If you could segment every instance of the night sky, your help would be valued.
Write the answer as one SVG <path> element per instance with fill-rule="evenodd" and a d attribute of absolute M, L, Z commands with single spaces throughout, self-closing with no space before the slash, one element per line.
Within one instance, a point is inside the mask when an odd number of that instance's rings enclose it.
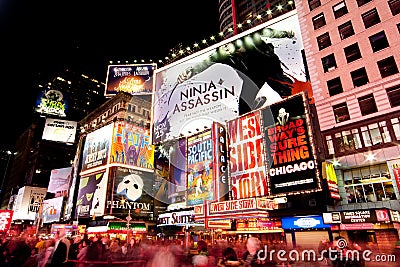
<path fill-rule="evenodd" d="M 41 1 L 32 1 L 0 0 L 0 45 L 2 69 L 0 73 L 2 98 L 1 111 L 3 118 L 3 144 L 13 144 L 19 135 L 29 126 L 32 116 L 32 106 L 36 97 L 36 90 L 33 86 L 33 82 L 39 75 L 43 76 L 65 68 L 81 71 L 105 82 L 108 62 L 119 60 L 123 61 L 136 59 L 153 60 L 163 59 L 173 47 L 180 43 L 186 46 L 218 34 L 219 28 L 217 1 L 208 0 L 195 2 L 175 0 L 171 1 L 149 1 L 125 0 L 104 2 L 102 1 L 77 1 L 73 0 Z"/>

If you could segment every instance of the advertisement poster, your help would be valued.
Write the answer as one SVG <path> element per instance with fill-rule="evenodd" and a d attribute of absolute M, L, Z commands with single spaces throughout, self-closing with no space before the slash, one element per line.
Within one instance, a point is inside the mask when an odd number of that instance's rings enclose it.
<path fill-rule="evenodd" d="M 153 201 L 152 197 L 154 178 L 154 173 L 118 167 L 115 172 L 113 194 L 112 199 L 107 200 L 106 208 L 108 213 L 116 215 L 124 214 L 128 215 L 130 210 L 130 217 L 152 217 L 153 213 Z"/>
<path fill-rule="evenodd" d="M 312 137 L 311 126 L 305 104 L 305 93 L 300 93 L 270 106 L 269 110 L 262 110 L 263 116 L 265 140 L 265 148 L 268 162 L 269 172 L 269 183 L 270 195 L 292 194 L 307 191 L 317 191 L 321 190 L 314 145 Z M 274 118 L 269 118 L 271 113 Z"/>
<path fill-rule="evenodd" d="M 186 190 L 186 138 L 181 138 L 173 143 L 171 148 L 169 152 L 169 181 L 171 182 L 168 188 L 169 199 L 176 199 L 180 202 L 185 201 L 178 196 L 184 197 Z M 182 194 L 178 193 L 182 192 Z"/>
<path fill-rule="evenodd" d="M 262 122 L 260 111 L 255 111 L 236 119 L 227 122 L 228 149 L 229 157 L 229 168 L 231 180 L 232 195 L 232 199 L 238 199 L 254 197 L 266 196 L 268 192 L 267 188 L 266 171 L 264 150 L 262 128 L 261 124 Z"/>
<path fill-rule="evenodd" d="M 13 215 L 13 211 L 11 210 L 0 210 L 0 233 L 7 233 L 10 228 L 12 220 Z"/>
<path fill-rule="evenodd" d="M 66 117 L 68 112 L 68 102 L 67 100 L 61 91 L 51 89 L 46 91 L 41 92 L 39 96 L 38 97 L 35 109 L 36 112 L 40 114 L 47 115 L 51 115 L 59 117 Z"/>
<path fill-rule="evenodd" d="M 187 138 L 187 206 L 191 206 L 201 204 L 205 201 L 209 201 L 214 200 L 214 192 L 215 188 L 213 176 L 214 169 L 213 168 L 213 143 L 211 130 L 208 130 Z"/>
<path fill-rule="evenodd" d="M 42 222 L 45 223 L 55 222 L 59 222 L 60 220 L 62 209 L 63 201 L 64 197 L 60 196 L 62 197 L 51 198 L 53 199 L 47 199 L 43 201 L 42 210 Z"/>
<path fill-rule="evenodd" d="M 47 188 L 24 186 L 18 190 L 18 194 L 14 208 L 13 220 L 35 220 L 40 207 L 46 195 Z"/>
<path fill-rule="evenodd" d="M 78 209 L 76 210 L 78 217 L 102 216 L 104 213 L 106 198 L 108 177 L 105 175 L 109 172 L 102 172 L 100 173 L 94 174 L 87 176 L 82 176 L 80 180 L 78 193 L 76 205 Z"/>
<path fill-rule="evenodd" d="M 280 100 L 284 97 L 306 90 L 312 95 L 311 88 L 304 63 L 303 46 L 298 18 L 295 12 L 290 12 L 271 20 L 225 40 L 193 55 L 156 70 L 154 83 L 152 127 L 152 143 L 162 142 L 167 139 L 176 138 L 181 135 L 190 136 L 194 129 L 210 128 L 213 121 L 224 124 L 226 120 L 231 120 L 251 111 Z"/>
<path fill-rule="evenodd" d="M 131 124 L 124 121 L 115 122 L 112 138 L 112 141 L 110 157 L 110 163 L 118 163 L 125 164 L 129 166 L 150 169 L 154 169 L 154 147 L 150 141 L 150 132 L 148 129 Z"/>
<path fill-rule="evenodd" d="M 393 191 L 398 192 L 400 188 L 400 159 L 396 159 L 394 160 L 387 161 L 389 171 L 390 175 L 395 181 L 397 183 L 393 183 L 393 185 L 396 185 L 398 189 Z"/>
<path fill-rule="evenodd" d="M 151 94 L 153 90 L 153 73 L 156 68 L 156 64 L 131 64 L 127 65 L 109 65 L 108 68 L 106 84 L 105 96 L 113 96 L 120 92 L 125 92 L 129 93 L 133 95 L 146 94 Z"/>
<path fill-rule="evenodd" d="M 67 168 L 53 169 L 51 172 L 49 184 L 47 191 L 55 194 L 55 197 L 63 196 L 67 196 L 69 188 L 69 186 L 71 175 L 72 167 L 65 167 Z"/>
<path fill-rule="evenodd" d="M 44 140 L 48 140 L 57 142 L 70 143 L 74 143 L 77 129 L 77 121 L 59 120 L 61 119 L 46 118 L 45 126 L 43 132 L 42 139 Z"/>
<path fill-rule="evenodd" d="M 81 172 L 97 167 L 107 164 L 108 155 L 111 143 L 111 138 L 113 130 L 113 123 L 107 125 L 88 134 L 86 138 L 83 150 L 82 165 Z"/>

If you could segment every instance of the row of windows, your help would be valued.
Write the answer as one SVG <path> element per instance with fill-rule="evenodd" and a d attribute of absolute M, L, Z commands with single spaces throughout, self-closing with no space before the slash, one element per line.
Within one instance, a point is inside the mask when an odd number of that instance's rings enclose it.
<path fill-rule="evenodd" d="M 389 173 L 387 164 L 377 164 L 379 165 L 374 165 L 346 170 L 343 173 L 344 187 L 346 191 L 347 201 L 349 203 L 376 202 L 380 201 L 397 199 L 395 193 L 392 181 Z"/>
<path fill-rule="evenodd" d="M 333 10 L 335 18 L 338 18 L 348 13 L 345 1 L 343 1 L 334 6 L 333 5 Z M 388 3 L 389 6 L 393 15 L 400 13 L 400 0 L 389 0 Z M 308 0 L 309 7 L 311 11 L 321 6 L 321 1 L 319 0 Z M 356 0 L 358 7 L 365 5 L 367 3 L 373 1 L 371 0 Z"/>
<path fill-rule="evenodd" d="M 399 69 L 398 68 L 395 60 L 393 56 L 391 56 L 378 61 L 377 60 L 377 64 L 381 77 L 383 78 L 399 73 Z M 358 87 L 368 83 L 369 79 L 365 68 L 364 67 L 351 71 L 350 74 L 354 87 Z M 339 94 L 343 92 L 342 82 L 340 77 L 337 77 L 327 81 L 327 84 L 329 95 L 332 96 Z M 327 63 L 327 61 L 331 62 L 335 60 L 331 58 L 329 59 L 324 59 L 323 63 L 328 65 L 324 66 L 328 71 L 336 66 L 331 63 Z"/>
<path fill-rule="evenodd" d="M 373 94 L 369 94 L 358 98 L 358 102 L 361 113 L 364 116 L 377 112 L 378 110 Z M 337 123 L 345 121 L 350 120 L 350 115 L 347 106 L 346 102 L 345 102 L 332 106 L 335 118 Z M 399 85 L 386 89 L 387 97 L 388 95 L 389 102 L 392 108 L 400 106 L 400 85 Z"/>
<path fill-rule="evenodd" d="M 365 125 L 342 130 L 333 134 L 327 134 L 325 138 L 328 154 L 338 156 L 363 150 L 363 151 L 371 147 L 383 144 L 389 144 L 393 142 L 400 142 L 400 124 L 399 117 L 393 117 L 393 118 Z"/>
<path fill-rule="evenodd" d="M 371 27 L 381 22 L 377 9 L 374 8 L 362 14 L 362 18 L 364 25 L 366 29 Z M 355 33 L 353 26 L 350 20 L 338 26 L 338 32 L 341 39 L 342 40 L 354 35 Z M 317 37 L 317 42 L 319 50 L 322 50 L 332 45 L 330 36 L 328 32 L 322 34 Z M 323 12 L 312 18 L 314 25 L 314 29 L 317 29 L 325 25 L 326 23 Z"/>

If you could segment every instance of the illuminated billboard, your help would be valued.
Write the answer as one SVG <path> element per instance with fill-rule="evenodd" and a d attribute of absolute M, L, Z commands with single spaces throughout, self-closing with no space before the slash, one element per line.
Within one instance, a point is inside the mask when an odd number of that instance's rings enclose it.
<path fill-rule="evenodd" d="M 205 201 L 210 201 L 221 200 L 228 197 L 227 158 L 227 153 L 225 131 L 225 127 L 221 124 L 214 122 L 210 129 L 186 138 L 187 143 L 186 148 L 186 171 L 187 181 L 186 185 L 187 189 L 187 206 L 192 206 L 201 204 Z"/>
<path fill-rule="evenodd" d="M 59 117 L 66 117 L 66 115 L 68 111 L 68 102 L 65 98 L 62 92 L 58 90 L 48 90 L 40 93 L 38 97 L 35 109 L 35 111 L 41 114 L 47 115 L 51 115 Z"/>
<path fill-rule="evenodd" d="M 50 180 L 49 183 L 47 191 L 55 194 L 55 197 L 66 196 L 67 196 L 69 188 L 69 186 L 71 175 L 72 167 L 68 167 L 64 168 L 56 169 L 51 170 Z"/>
<path fill-rule="evenodd" d="M 154 146 L 150 143 L 150 130 L 124 121 L 119 121 L 115 122 L 112 137 L 112 141 L 109 164 L 116 163 L 120 163 L 125 165 L 154 170 Z"/>
<path fill-rule="evenodd" d="M 66 143 L 74 143 L 75 141 L 76 132 L 77 128 L 77 122 L 75 121 L 62 120 L 58 119 L 46 118 L 45 126 L 43 132 L 42 138 L 43 140 L 47 140 Z"/>
<path fill-rule="evenodd" d="M 16 202 L 13 208 L 14 208 L 13 220 L 35 220 L 40 207 L 46 195 L 47 188 L 24 186 L 18 190 L 18 194 L 17 197 Z"/>
<path fill-rule="evenodd" d="M 229 171 L 231 179 L 232 199 L 238 199 L 254 197 L 266 196 L 268 193 L 266 175 L 266 167 L 263 141 L 262 120 L 260 111 L 254 111 L 233 120 L 227 122 L 228 149 L 229 153 Z"/>
<path fill-rule="evenodd" d="M 224 124 L 226 120 L 231 120 L 251 111 L 273 103 L 301 91 L 308 91 L 311 97 L 310 84 L 304 63 L 303 50 L 304 50 L 296 11 L 292 11 L 271 20 L 171 64 L 158 69 L 154 73 L 154 87 L 152 117 L 152 142 L 155 144 L 184 135 L 189 136 L 195 132 L 211 126 L 212 122 L 218 122 Z"/>
<path fill-rule="evenodd" d="M 133 217 L 150 217 L 153 212 L 153 201 L 152 197 L 154 178 L 154 173 L 150 172 L 135 170 L 119 167 L 117 167 L 115 173 L 113 185 L 113 194 L 112 198 L 107 200 L 106 207 L 108 214 L 121 215 L 129 215 Z"/>
<path fill-rule="evenodd" d="M 82 162 L 82 166 L 81 171 L 83 172 L 93 168 L 103 166 L 107 164 L 108 157 L 111 143 L 111 138 L 113 131 L 113 124 L 109 124 L 88 134 L 86 138 L 83 150 Z"/>
<path fill-rule="evenodd" d="M 42 210 L 42 214 L 41 214 L 43 222 L 43 223 L 58 222 L 60 221 L 62 209 L 63 201 L 64 197 L 60 196 L 62 197 L 51 198 L 53 199 L 47 199 L 43 201 Z"/>
<path fill-rule="evenodd" d="M 109 65 L 107 75 L 105 92 L 105 96 L 113 96 L 120 92 L 126 92 L 134 95 L 147 94 L 151 94 L 153 90 L 153 73 L 156 68 L 156 64 L 130 64 L 128 65 Z"/>
<path fill-rule="evenodd" d="M 82 176 L 80 179 L 76 207 L 77 216 L 80 217 L 101 216 L 104 215 L 105 205 L 106 199 L 108 176 L 107 178 L 108 172 L 102 172 L 93 174 L 86 176 Z"/>
<path fill-rule="evenodd" d="M 307 98 L 305 93 L 300 93 L 275 104 L 272 104 L 269 108 L 261 110 L 263 117 L 263 129 L 265 141 L 265 150 L 267 157 L 268 170 L 269 194 L 273 196 L 296 194 L 302 192 L 306 192 L 321 191 L 321 186 L 317 164 L 313 133 L 311 126 L 310 117 Z"/>

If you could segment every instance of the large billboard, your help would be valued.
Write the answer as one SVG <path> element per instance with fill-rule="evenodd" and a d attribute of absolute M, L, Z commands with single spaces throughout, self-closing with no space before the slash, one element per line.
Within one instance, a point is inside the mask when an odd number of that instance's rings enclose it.
<path fill-rule="evenodd" d="M 53 169 L 51 172 L 50 179 L 47 191 L 50 193 L 54 193 L 55 195 L 54 197 L 66 196 L 68 195 L 69 185 L 71 177 L 71 175 L 72 167 L 65 167 L 67 168 Z"/>
<path fill-rule="evenodd" d="M 109 124 L 88 134 L 86 138 L 83 150 L 82 162 L 82 166 L 81 171 L 83 172 L 96 167 L 100 167 L 106 165 L 107 163 L 111 142 L 111 138 L 113 131 L 113 124 Z"/>
<path fill-rule="evenodd" d="M 60 196 L 62 197 L 58 197 L 44 200 L 42 206 L 42 212 L 41 216 L 42 216 L 43 223 L 58 222 L 60 221 L 64 197 Z"/>
<path fill-rule="evenodd" d="M 131 64 L 127 65 L 109 65 L 108 68 L 106 84 L 105 92 L 105 96 L 113 96 L 120 92 L 126 92 L 134 95 L 147 94 L 151 94 L 153 90 L 153 73 L 156 68 L 156 64 Z"/>
<path fill-rule="evenodd" d="M 278 101 L 285 97 L 311 88 L 304 63 L 303 50 L 303 45 L 296 11 L 292 11 L 262 24 L 167 66 L 156 70 L 154 76 L 154 84 L 152 124 L 152 140 L 154 144 L 173 138 L 177 138 L 182 135 L 189 136 L 196 131 L 211 127 L 212 122 L 224 123 L 250 111 Z"/>
<path fill-rule="evenodd" d="M 104 215 L 105 206 L 107 190 L 108 176 L 108 171 L 103 171 L 98 173 L 97 173 L 86 176 L 81 176 L 80 180 L 77 199 L 76 206 L 76 212 L 78 217 L 100 216 Z"/>
<path fill-rule="evenodd" d="M 137 167 L 154 170 L 154 147 L 151 143 L 149 129 L 143 128 L 127 122 L 125 121 L 115 122 L 114 126 L 110 156 L 110 163 L 119 163 L 133 167 Z"/>
<path fill-rule="evenodd" d="M 227 122 L 228 149 L 229 153 L 229 170 L 231 179 L 232 199 L 238 199 L 264 196 L 268 194 L 266 175 L 266 167 L 264 147 L 263 143 L 264 141 L 263 136 L 261 111 L 254 111 L 233 120 Z"/>
<path fill-rule="evenodd" d="M 43 140 L 47 140 L 66 143 L 74 143 L 75 141 L 76 132 L 77 128 L 77 122 L 75 121 L 62 120 L 60 119 L 46 118 L 45 126 L 44 129 L 42 137 Z"/>
<path fill-rule="evenodd" d="M 153 172 L 149 172 L 118 167 L 117 167 L 113 175 L 113 192 L 112 198 L 107 200 L 106 208 L 108 214 L 121 215 L 129 215 L 133 217 L 148 217 L 152 216 L 153 210 L 153 200 L 151 196 L 153 192 L 154 174 Z"/>
<path fill-rule="evenodd" d="M 59 117 L 65 117 L 67 116 L 68 108 L 68 102 L 62 92 L 58 90 L 56 90 L 50 89 L 52 90 L 47 90 L 40 93 L 38 97 L 35 109 L 35 111 L 39 113 L 40 114 L 47 115 L 51 115 Z"/>
<path fill-rule="evenodd" d="M 265 137 L 265 151 L 267 156 L 268 172 L 269 195 L 275 196 L 295 194 L 302 192 L 307 192 L 320 191 L 321 187 L 320 176 L 316 156 L 316 152 L 308 107 L 308 103 L 305 93 L 300 93 L 275 104 L 273 104 L 267 109 L 261 110 L 263 117 L 263 130 Z"/>
<path fill-rule="evenodd" d="M 16 203 L 14 206 L 13 222 L 15 220 L 35 220 L 40 207 L 46 195 L 47 188 L 24 186 L 18 190 L 18 194 L 17 196 Z"/>

